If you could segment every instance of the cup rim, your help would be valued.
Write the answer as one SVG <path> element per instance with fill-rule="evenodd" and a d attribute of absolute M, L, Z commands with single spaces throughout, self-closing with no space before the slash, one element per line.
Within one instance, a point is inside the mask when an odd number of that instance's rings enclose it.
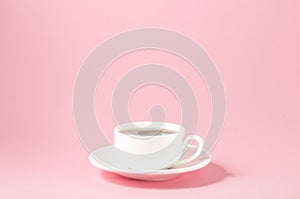
<path fill-rule="evenodd" d="M 167 122 L 163 122 L 141 121 L 137 121 L 133 122 L 129 122 L 121 124 L 118 125 L 114 127 L 114 133 L 122 134 L 127 135 L 119 131 L 124 130 L 141 128 L 145 128 L 164 129 L 175 131 L 177 132 L 173 134 L 169 134 L 159 135 L 162 136 L 169 136 L 174 135 L 179 133 L 183 133 L 185 132 L 185 128 L 182 126 L 178 124 Z M 149 136 L 147 135 L 146 135 L 142 137 L 147 137 Z M 152 135 L 148 137 L 154 137 Z"/>

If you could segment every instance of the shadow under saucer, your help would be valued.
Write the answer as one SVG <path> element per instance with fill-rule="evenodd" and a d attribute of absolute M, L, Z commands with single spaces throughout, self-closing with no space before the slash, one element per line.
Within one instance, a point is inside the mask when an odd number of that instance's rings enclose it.
<path fill-rule="evenodd" d="M 222 180 L 228 176 L 228 174 L 225 169 L 218 165 L 214 163 L 210 163 L 210 164 L 203 168 L 196 171 L 186 173 L 179 176 L 173 179 L 165 181 L 146 181 L 130 179 L 111 172 L 101 170 L 100 175 L 103 179 L 111 183 L 117 184 L 122 186 L 126 186 L 142 188 L 165 189 L 191 188 L 196 187 L 200 187 L 216 183 Z"/>

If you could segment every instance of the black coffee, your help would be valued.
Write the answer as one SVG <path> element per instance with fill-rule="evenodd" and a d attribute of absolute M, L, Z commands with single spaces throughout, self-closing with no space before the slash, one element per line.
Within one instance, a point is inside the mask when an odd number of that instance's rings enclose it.
<path fill-rule="evenodd" d="M 152 128 L 154 129 L 148 128 L 139 128 L 137 129 L 131 129 L 123 130 L 119 131 L 125 134 L 133 135 L 146 136 L 150 136 L 165 135 L 177 133 L 176 131 L 165 129 L 158 129 Z"/>

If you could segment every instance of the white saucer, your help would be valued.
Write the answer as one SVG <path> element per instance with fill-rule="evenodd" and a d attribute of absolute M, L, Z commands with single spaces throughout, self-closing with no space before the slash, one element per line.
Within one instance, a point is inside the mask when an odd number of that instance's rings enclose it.
<path fill-rule="evenodd" d="M 92 153 L 89 156 L 89 162 L 94 166 L 103 170 L 115 173 L 125 177 L 141 180 L 154 181 L 168 180 L 177 177 L 178 175 L 197 170 L 202 168 L 206 166 L 211 162 L 212 158 L 211 154 L 208 154 L 204 157 L 198 158 L 187 164 L 167 169 L 162 169 L 154 172 L 148 173 L 150 172 L 144 173 L 135 173 L 116 171 L 111 169 L 104 165 L 100 162 L 93 158 Z M 195 146 L 191 146 L 185 153 L 182 158 L 184 158 L 195 152 L 196 148 Z"/>

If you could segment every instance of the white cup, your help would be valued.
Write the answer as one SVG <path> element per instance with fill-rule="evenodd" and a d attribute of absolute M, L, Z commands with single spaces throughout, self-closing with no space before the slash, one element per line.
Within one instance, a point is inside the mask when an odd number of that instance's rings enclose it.
<path fill-rule="evenodd" d="M 168 165 L 164 168 L 168 168 L 172 166 L 176 166 L 188 163 L 198 157 L 202 151 L 204 143 L 202 139 L 197 135 L 190 135 L 184 138 L 185 130 L 183 126 L 176 124 L 164 122 L 148 122 L 135 122 L 122 124 L 114 128 L 114 146 L 119 149 L 128 153 L 133 154 L 148 154 L 158 152 L 162 150 L 172 144 L 175 148 L 177 158 L 172 162 Z M 184 152 L 187 150 L 190 145 L 188 143 L 193 140 L 197 141 L 198 145 L 196 152 L 190 156 L 182 160 L 179 160 Z"/>

